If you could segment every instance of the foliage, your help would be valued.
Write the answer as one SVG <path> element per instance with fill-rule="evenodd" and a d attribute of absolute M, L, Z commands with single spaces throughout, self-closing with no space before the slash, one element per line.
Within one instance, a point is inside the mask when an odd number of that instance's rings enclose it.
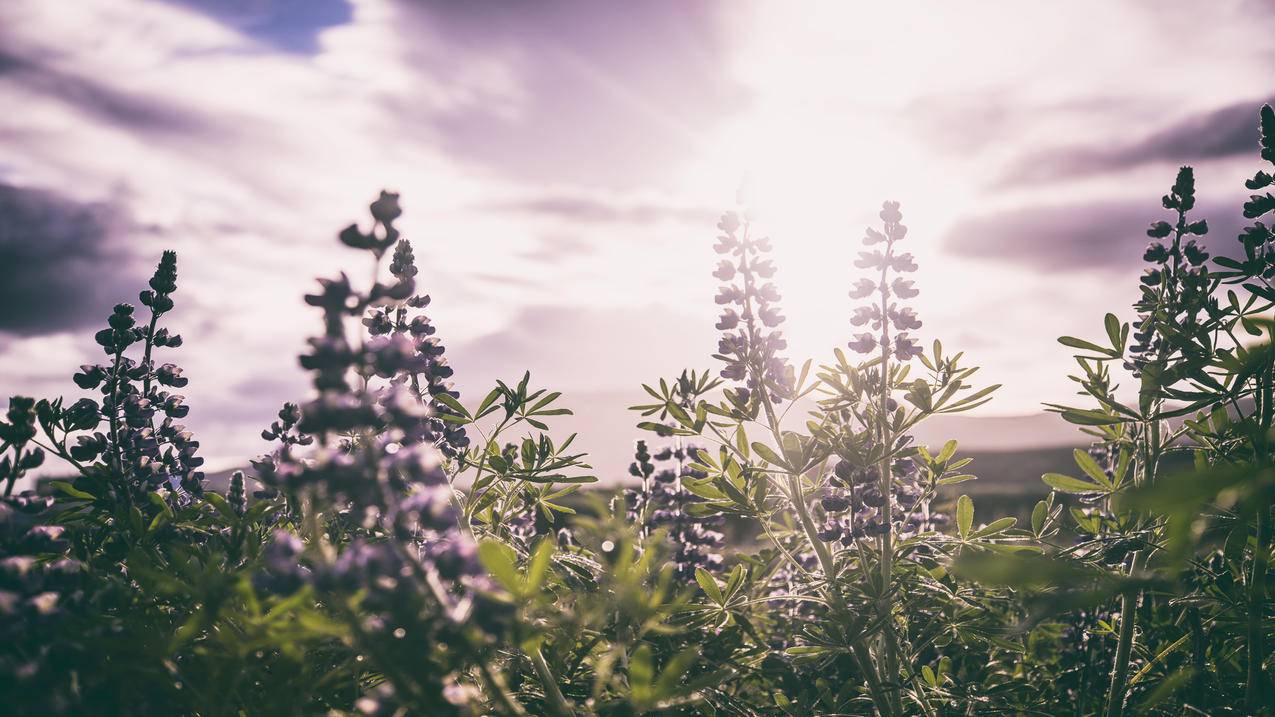
<path fill-rule="evenodd" d="M 553 434 L 562 396 L 522 376 L 463 403 L 417 282 L 417 256 L 398 230 L 399 196 L 384 192 L 370 205 L 371 228 L 347 227 L 338 238 L 372 265 L 372 281 L 360 288 L 342 273 L 305 298 L 323 317 L 299 364 L 312 377 L 312 396 L 284 406 L 262 436 L 272 447 L 219 491 L 206 486 L 196 439 L 178 422 L 188 414 L 182 369 L 157 357 L 183 342 L 160 323 L 176 304 L 177 255 L 166 251 L 140 301 L 146 316 L 120 303 L 95 337 L 107 359 L 81 367 L 73 382 L 96 398 L 12 399 L 0 427 L 0 700 L 7 713 L 488 715 L 565 717 L 1033 714 L 1271 714 L 1269 581 L 1275 397 L 1271 342 L 1275 239 L 1260 218 L 1275 211 L 1272 173 L 1255 173 L 1238 248 L 1204 247 L 1208 224 L 1195 216 L 1195 173 L 1185 166 L 1161 202 L 1169 217 L 1153 223 L 1131 324 L 1107 314 L 1101 339 L 1060 338 L 1076 355 L 1077 405 L 1048 405 L 1087 435 L 1073 474 L 1050 473 L 1029 525 L 981 514 L 957 485 L 974 478 L 956 443 L 921 446 L 911 436 L 922 421 L 984 405 L 998 386 L 979 387 L 962 353 L 914 338 L 923 323 L 907 302 L 919 293 L 901 208 L 886 201 L 855 262 L 847 343 L 821 362 L 790 363 L 770 246 L 746 208 L 724 214 L 718 226 L 719 371 L 689 371 L 645 385 L 630 482 L 614 492 L 581 488 L 597 480 L 571 437 Z M 51 457 L 72 477 L 15 494 L 15 485 Z M 1260 112 L 1262 159 L 1275 165 L 1275 111 Z"/>

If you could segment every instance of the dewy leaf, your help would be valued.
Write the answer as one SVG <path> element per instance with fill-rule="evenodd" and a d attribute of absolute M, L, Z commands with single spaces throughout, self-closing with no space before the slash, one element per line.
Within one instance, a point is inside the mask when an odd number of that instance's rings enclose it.
<path fill-rule="evenodd" d="M 957 502 L 956 509 L 956 515 L 958 531 L 961 538 L 964 539 L 968 537 L 973 522 L 974 508 L 972 499 L 967 495 L 961 495 Z"/>

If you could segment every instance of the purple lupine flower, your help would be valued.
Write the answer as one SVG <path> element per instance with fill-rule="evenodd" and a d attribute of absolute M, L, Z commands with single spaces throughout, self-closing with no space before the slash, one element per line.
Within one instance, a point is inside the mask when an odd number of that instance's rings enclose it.
<path fill-rule="evenodd" d="M 922 353 L 922 350 L 916 342 L 905 333 L 901 333 L 895 336 L 895 342 L 893 353 L 896 359 L 901 362 L 905 362 L 909 361 Z"/>
<path fill-rule="evenodd" d="M 850 298 L 855 299 L 865 298 L 873 292 L 877 290 L 877 284 L 870 279 L 862 278 L 857 281 L 852 287 L 849 293 Z"/>
<path fill-rule="evenodd" d="M 850 349 L 859 353 L 869 353 L 873 351 L 877 348 L 878 344 L 877 338 L 871 334 L 867 333 L 861 333 L 854 336 L 856 337 L 847 344 Z"/>
<path fill-rule="evenodd" d="M 884 202 L 880 216 L 884 223 L 883 231 L 869 228 L 863 241 L 865 245 L 885 244 L 884 250 L 876 249 L 859 253 L 855 266 L 880 272 L 877 281 L 867 278 L 859 279 L 850 293 L 851 298 L 863 299 L 875 292 L 876 296 L 871 303 L 856 307 L 851 316 L 851 323 L 855 326 L 868 325 L 880 335 L 861 333 L 847 344 L 850 349 L 860 353 L 870 353 L 886 346 L 899 361 L 907 361 L 920 353 L 913 342 L 905 337 L 892 340 L 885 319 L 898 331 L 914 330 L 922 326 L 913 309 L 891 302 L 892 297 L 897 300 L 911 298 L 917 295 L 913 282 L 900 277 L 890 278 L 889 272 L 913 272 L 918 268 L 910 253 L 895 254 L 896 244 L 906 236 L 907 228 L 901 224 L 902 216 L 897 202 Z"/>
<path fill-rule="evenodd" d="M 792 368 L 780 354 L 787 345 L 777 328 L 786 320 L 776 304 L 780 299 L 779 290 L 772 284 L 761 281 L 775 275 L 775 265 L 763 255 L 772 248 L 768 239 L 752 237 L 749 220 L 734 211 L 723 215 L 717 227 L 724 233 L 719 236 L 715 248 L 718 253 L 730 256 L 720 262 L 713 275 L 723 282 L 738 281 L 720 287 L 714 300 L 726 308 L 715 326 L 724 333 L 719 342 L 718 358 L 726 364 L 720 373 L 723 378 L 744 382 L 753 390 L 764 388 L 772 401 L 787 398 L 795 381 Z"/>
<path fill-rule="evenodd" d="M 654 529 L 664 528 L 673 551 L 670 557 L 676 576 L 682 579 L 692 579 L 697 567 L 712 568 L 722 563 L 721 549 L 724 544 L 724 535 L 718 530 L 725 520 L 719 515 L 704 517 L 691 515 L 689 508 L 696 500 L 694 495 L 683 487 L 683 480 L 701 478 L 689 465 L 694 450 L 676 443 L 651 455 L 645 441 L 638 440 L 635 447 L 635 459 L 628 472 L 640 481 L 638 485 L 626 490 L 627 516 L 638 526 L 640 537 L 647 538 Z"/>
<path fill-rule="evenodd" d="M 1158 221 L 1150 225 L 1146 234 L 1154 240 L 1171 240 L 1150 242 L 1142 258 L 1150 264 L 1140 279 L 1142 296 L 1134 305 L 1139 317 L 1134 321 L 1133 343 L 1129 348 L 1130 358 L 1124 365 L 1138 377 L 1149 363 L 1169 361 L 1178 350 L 1160 339 L 1162 327 L 1174 332 L 1195 325 L 1200 314 L 1210 304 L 1208 278 L 1203 266 L 1210 255 L 1191 236 L 1202 236 L 1208 232 L 1206 221 L 1189 222 L 1186 215 L 1195 206 L 1193 170 L 1182 166 L 1169 193 L 1162 198 L 1163 207 L 1176 215 L 1174 222 Z"/>

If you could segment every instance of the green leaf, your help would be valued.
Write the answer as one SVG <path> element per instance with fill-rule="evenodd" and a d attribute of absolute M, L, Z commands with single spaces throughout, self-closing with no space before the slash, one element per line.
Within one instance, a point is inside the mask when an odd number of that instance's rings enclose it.
<path fill-rule="evenodd" d="M 701 567 L 697 567 L 695 574 L 695 580 L 708 597 L 715 603 L 720 605 L 724 602 L 721 591 L 714 578 L 708 571 Z"/>
<path fill-rule="evenodd" d="M 1127 422 L 1131 419 L 1114 416 L 1100 411 L 1075 409 L 1066 409 L 1061 412 L 1062 419 L 1077 425 L 1088 425 L 1092 426 L 1111 425 Z"/>
<path fill-rule="evenodd" d="M 1033 534 L 1037 536 L 1041 535 L 1048 513 L 1048 506 L 1044 500 L 1041 500 L 1036 503 L 1032 513 L 1031 520 Z"/>
<path fill-rule="evenodd" d="M 1104 318 L 1104 324 L 1108 337 L 1111 342 L 1115 355 L 1122 355 L 1124 347 L 1122 337 L 1121 323 L 1118 318 L 1114 314 L 1108 313 Z"/>
<path fill-rule="evenodd" d="M 1016 524 L 1016 518 L 1012 517 L 1005 517 L 994 521 L 986 526 L 976 531 L 970 535 L 970 539 L 977 539 L 993 535 L 1004 531 L 1012 527 Z"/>
<path fill-rule="evenodd" d="M 69 481 L 50 481 L 50 487 L 70 497 L 90 501 L 97 500 L 93 494 L 77 489 Z"/>
<path fill-rule="evenodd" d="M 520 582 L 515 565 L 515 557 L 513 549 L 497 541 L 484 541 L 478 547 L 478 554 L 480 562 L 505 589 L 515 593 L 519 592 Z"/>
<path fill-rule="evenodd" d="M 1091 455 L 1087 451 L 1080 449 L 1074 449 L 1073 453 L 1075 461 L 1085 474 L 1109 490 L 1113 490 L 1114 486 L 1104 470 L 1100 467 Z"/>
<path fill-rule="evenodd" d="M 541 589 L 556 546 L 554 541 L 548 538 L 542 538 L 536 547 L 527 569 L 526 577 L 523 583 L 523 594 L 527 596 L 535 595 Z"/>
<path fill-rule="evenodd" d="M 964 539 L 968 537 L 973 522 L 974 510 L 973 500 L 967 495 L 961 495 L 957 501 L 956 512 L 958 532 L 961 538 Z"/>
<path fill-rule="evenodd" d="M 469 418 L 471 417 L 469 413 L 457 399 L 445 392 L 441 392 L 433 395 L 433 399 L 446 406 L 460 415 Z"/>
<path fill-rule="evenodd" d="M 1062 492 L 1076 494 L 1096 492 L 1103 492 L 1107 490 L 1101 485 L 1058 473 L 1047 473 L 1042 476 L 1042 481 L 1053 488 Z"/>
<path fill-rule="evenodd" d="M 771 464 L 785 469 L 789 467 L 785 461 L 775 451 L 765 444 L 758 442 L 753 442 L 752 448 L 762 459 Z"/>
<path fill-rule="evenodd" d="M 1105 357 L 1119 357 L 1110 349 L 1104 348 L 1093 343 L 1073 337 L 1068 336 L 1058 337 L 1058 342 L 1069 347 L 1092 352 L 1099 354 Z"/>

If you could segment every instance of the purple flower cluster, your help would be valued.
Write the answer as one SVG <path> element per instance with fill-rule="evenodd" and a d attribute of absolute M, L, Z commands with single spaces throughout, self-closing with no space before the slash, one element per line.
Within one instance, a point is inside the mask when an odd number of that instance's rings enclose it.
<path fill-rule="evenodd" d="M 794 370 L 781 353 L 788 345 L 778 327 L 785 320 L 777 305 L 780 295 L 774 284 L 767 282 L 777 272 L 773 262 L 764 256 L 772 249 L 769 238 L 753 238 L 749 219 L 736 212 L 726 212 L 717 224 L 721 232 L 714 247 L 717 253 L 729 257 L 722 260 L 712 275 L 723 282 L 715 299 L 717 304 L 726 307 L 716 326 L 723 334 L 714 357 L 727 363 L 720 373 L 723 378 L 745 382 L 746 388 L 740 390 L 736 397 L 739 403 L 747 403 L 748 391 L 764 388 L 774 400 L 791 396 L 795 381 Z"/>
<path fill-rule="evenodd" d="M 849 547 L 855 540 L 878 536 L 889 532 L 904 537 L 939 528 L 947 524 L 948 516 L 930 512 L 931 492 L 923 482 L 920 469 L 912 458 L 897 458 L 891 462 L 890 500 L 892 523 L 887 527 L 883 518 L 887 497 L 883 496 L 880 469 L 876 463 L 868 464 L 838 459 L 820 501 L 825 518 L 818 532 L 819 539 L 830 542 L 838 541 Z M 896 454 L 912 440 L 905 435 L 897 441 Z"/>
<path fill-rule="evenodd" d="M 33 445 L 28 448 L 36 434 L 36 418 L 35 401 L 29 397 L 15 396 L 10 399 L 6 416 L 7 422 L 0 421 L 0 447 L 11 449 L 12 455 L 0 455 L 0 479 L 5 485 L 4 491 L 6 496 L 10 494 L 15 483 L 26 472 L 42 465 L 45 459 L 45 452 L 39 447 Z M 93 414 L 96 410 L 96 404 L 93 404 Z"/>
<path fill-rule="evenodd" d="M 353 503 L 361 510 L 384 513 L 413 486 L 435 486 L 447 483 L 436 444 L 444 442 L 453 448 L 463 443 L 463 436 L 436 430 L 438 421 L 423 397 L 451 372 L 440 360 L 441 349 L 428 337 L 434 330 L 423 316 L 407 321 L 407 305 L 424 306 L 425 301 L 414 295 L 416 269 L 409 248 L 395 250 L 391 266 L 392 284 L 377 282 L 366 292 L 356 291 L 345 274 L 333 280 L 320 280 L 320 293 L 305 296 L 307 303 L 323 310 L 325 333 L 309 340 L 310 351 L 299 358 L 302 367 L 312 372 L 318 396 L 299 409 L 288 406 L 263 437 L 282 441 L 275 453 L 254 461 L 264 484 L 291 490 L 318 485 L 332 498 Z M 346 244 L 369 250 L 377 261 L 399 238 L 392 222 L 401 214 L 396 195 L 384 192 L 370 208 L 375 221 L 373 231 L 357 242 L 351 238 L 357 227 L 346 228 L 341 237 Z M 346 325 L 361 318 L 372 334 L 367 340 L 350 341 Z M 300 435 L 317 437 L 320 447 L 304 459 L 296 457 L 294 447 L 302 444 Z M 388 381 L 377 388 L 371 381 L 379 378 Z M 289 439 L 294 426 L 298 437 Z M 426 376 L 426 389 L 418 381 Z"/>
<path fill-rule="evenodd" d="M 177 495 L 202 494 L 203 473 L 198 470 L 204 459 L 198 456 L 199 443 L 183 425 L 175 422 L 188 416 L 189 409 L 183 396 L 168 389 L 182 389 L 189 381 L 174 363 L 157 364 L 152 360 L 153 349 L 181 347 L 182 338 L 157 325 L 161 317 L 173 308 L 172 294 L 176 291 L 177 259 L 175 252 L 165 251 L 149 284 L 151 288 L 140 293 L 140 302 L 151 310 L 148 324 L 138 325 L 132 304 L 117 304 L 108 320 L 108 327 L 98 332 L 94 338 L 110 359 L 109 363 L 84 365 L 73 378 L 76 384 L 85 390 L 99 389 L 103 397 L 100 405 L 86 399 L 73 405 L 62 417 L 79 429 L 90 430 L 101 423 L 94 416 L 107 424 L 107 431 L 77 436 L 77 444 L 68 451 L 75 461 L 88 462 L 102 458 L 124 482 L 115 488 L 138 495 L 165 486 Z M 135 345 L 142 345 L 143 356 L 137 361 L 123 354 Z"/>
<path fill-rule="evenodd" d="M 318 395 L 303 407 L 287 404 L 262 438 L 281 442 L 277 451 L 254 462 L 263 483 L 292 492 L 314 490 L 340 505 L 349 505 L 364 526 L 389 523 L 400 540 L 423 541 L 421 568 L 448 579 L 477 575 L 472 537 L 460 530 L 441 456 L 428 429 L 429 408 L 408 387 L 402 376 L 426 369 L 429 360 L 406 334 L 392 331 L 353 345 L 346 335 L 346 325 L 370 308 L 405 301 L 412 293 L 413 279 L 405 264 L 398 265 L 395 285 L 376 284 L 366 293 L 357 292 L 343 275 L 339 280 L 322 282 L 322 292 L 306 299 L 324 311 L 324 335 L 310 340 L 310 352 L 301 356 L 302 366 L 312 371 Z M 329 568 L 341 574 L 357 574 L 356 566 L 376 563 L 372 555 L 390 549 L 391 543 L 350 546 L 343 561 Z M 291 538 L 282 533 L 276 538 L 274 567 L 269 572 L 293 579 L 282 567 L 296 562 Z M 378 224 L 397 237 L 391 223 L 399 213 L 391 195 L 384 193 L 372 208 Z M 386 386 L 372 387 L 371 377 L 392 379 Z M 366 248 L 381 253 L 390 246 L 374 242 Z M 299 455 L 297 447 L 318 443 L 307 455 Z"/>
<path fill-rule="evenodd" d="M 409 310 L 419 311 L 430 305 L 429 295 L 413 295 L 404 302 L 373 308 L 363 320 L 375 346 L 395 342 L 402 346 L 411 345 L 419 361 L 404 373 L 393 376 L 396 382 L 408 382 L 414 395 L 429 405 L 432 415 L 425 421 L 432 440 L 447 456 L 454 457 L 468 446 L 469 440 L 463 427 L 446 421 L 443 417 L 455 413 L 448 406 L 438 401 L 437 397 L 444 394 L 456 399 L 461 394 L 453 388 L 450 379 L 454 372 L 443 355 L 445 350 L 429 318 L 422 313 L 412 314 Z M 389 270 L 400 282 L 413 281 L 418 272 L 410 242 L 401 239 L 395 247 Z"/>
<path fill-rule="evenodd" d="M 401 703 L 432 714 L 449 714 L 441 677 L 459 668 L 462 650 L 437 650 L 438 644 L 470 645 L 463 636 L 467 624 L 489 633 L 506 629 L 514 611 L 479 564 L 473 535 L 464 528 L 443 463 L 440 442 L 455 450 L 463 447 L 463 434 L 441 432 L 425 399 L 448 389 L 442 381 L 450 374 L 424 316 L 408 319 L 407 308 L 422 308 L 428 300 L 413 295 L 415 269 L 410 248 L 400 242 L 391 263 L 392 284 L 375 283 L 366 293 L 355 290 L 346 277 L 321 282 L 321 292 L 305 298 L 324 312 L 324 334 L 312 340 L 300 363 L 313 374 L 317 397 L 302 406 L 286 405 L 263 437 L 281 444 L 273 453 L 254 462 L 263 483 L 293 494 L 310 494 L 316 506 L 333 505 L 330 517 L 347 510 L 356 527 L 334 558 L 326 551 L 308 551 L 295 534 L 278 529 L 264 550 L 256 584 L 264 590 L 288 594 L 306 585 L 344 601 L 359 596 L 360 641 L 376 646 L 379 663 L 413 666 L 359 703 L 375 713 Z M 378 259 L 399 240 L 392 223 L 399 214 L 396 195 L 383 193 L 371 209 L 380 231 L 356 238 L 357 227 L 342 232 L 343 242 L 369 251 Z M 371 337 L 353 342 L 345 330 L 361 318 Z"/>
<path fill-rule="evenodd" d="M 907 227 L 903 224 L 898 202 L 886 201 L 879 215 L 884 223 L 882 232 L 868 227 L 863 243 L 867 247 L 881 247 L 861 252 L 854 265 L 861 269 L 872 269 L 876 275 L 872 278 L 860 278 L 849 291 L 850 298 L 858 300 L 876 294 L 873 302 L 856 308 L 850 322 L 857 327 L 868 327 L 870 331 L 857 334 L 847 345 L 858 353 L 871 353 L 879 349 L 884 353 L 892 353 L 898 361 L 905 362 L 920 354 L 921 349 L 907 332 L 919 329 L 922 325 L 913 309 L 902 305 L 892 299 L 907 300 L 919 294 L 911 280 L 898 276 L 891 278 L 891 273 L 904 274 L 916 271 L 917 266 L 911 253 L 896 253 L 896 244 L 906 236 Z M 891 325 L 898 332 L 892 339 L 890 332 Z"/>
<path fill-rule="evenodd" d="M 58 687 L 63 684 L 64 666 L 73 647 L 60 638 L 67 615 L 84 608 L 87 571 L 81 562 L 63 556 L 67 545 L 64 527 L 44 524 L 36 515 L 47 510 L 53 501 L 28 494 L 0 501 L 0 580 L 0 643 L 10 649 L 0 650 L 0 684 L 8 695 L 16 695 L 14 688 L 19 688 L 31 713 L 54 714 L 66 711 L 68 698 Z M 9 703 L 8 708 L 21 712 L 25 708 Z"/>
<path fill-rule="evenodd" d="M 1131 359 L 1124 365 L 1137 376 L 1151 363 L 1167 361 L 1175 351 L 1164 343 L 1162 328 L 1190 334 L 1197 328 L 1199 314 L 1209 303 L 1210 285 L 1208 271 L 1204 265 L 1210 255 L 1191 236 L 1204 236 L 1209 229 L 1205 221 L 1189 222 L 1186 214 L 1195 206 L 1193 170 L 1189 167 L 1181 167 L 1170 193 L 1162 198 L 1163 207 L 1177 214 L 1175 222 L 1157 221 L 1146 232 L 1153 240 L 1146 248 L 1143 259 L 1152 265 L 1144 271 L 1141 281 L 1142 297 L 1133 305 L 1139 314 L 1133 328 L 1134 343 L 1129 350 Z M 1162 241 L 1172 236 L 1168 246 Z"/>
<path fill-rule="evenodd" d="M 1263 222 L 1257 221 L 1243 229 L 1239 237 L 1245 253 L 1244 262 L 1234 262 L 1220 257 L 1217 262 L 1227 268 L 1239 270 L 1231 277 L 1231 283 L 1241 283 L 1247 280 L 1259 278 L 1266 281 L 1275 279 L 1275 231 Z M 1275 110 L 1269 105 L 1264 105 L 1260 114 L 1260 155 L 1263 160 L 1275 165 Z M 1275 212 L 1275 195 L 1268 191 L 1264 194 L 1253 193 L 1243 206 L 1243 214 L 1246 219 L 1256 219 Z M 1265 171 L 1257 171 L 1253 177 L 1245 182 L 1246 188 L 1255 192 L 1275 185 L 1275 175 Z"/>
<path fill-rule="evenodd" d="M 705 477 L 691 468 L 689 458 L 693 449 L 684 448 L 680 444 L 650 453 L 645 441 L 638 440 L 635 449 L 635 460 L 630 467 L 630 474 L 640 480 L 640 485 L 626 489 L 627 514 L 638 528 L 643 539 L 656 530 L 665 529 L 673 551 L 671 558 L 676 577 L 693 578 L 696 568 L 715 569 L 723 563 L 721 552 L 726 537 L 719 530 L 725 521 L 721 514 L 704 517 L 693 516 L 688 509 L 695 497 L 682 486 L 683 479 Z"/>

